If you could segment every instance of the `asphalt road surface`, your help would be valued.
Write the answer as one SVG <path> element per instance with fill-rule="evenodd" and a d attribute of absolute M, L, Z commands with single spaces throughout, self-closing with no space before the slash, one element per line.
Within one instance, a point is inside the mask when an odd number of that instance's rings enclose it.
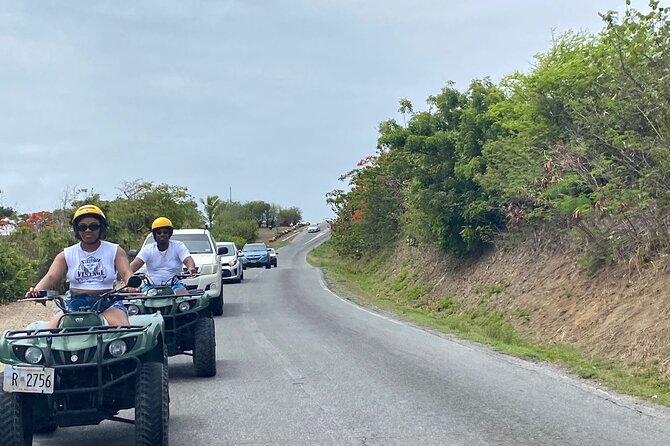
<path fill-rule="evenodd" d="M 195 378 L 189 357 L 170 357 L 170 445 L 629 445 L 670 445 L 670 411 L 599 390 L 587 382 L 570 377 L 554 369 L 497 354 L 484 347 L 435 334 L 358 307 L 326 290 L 319 271 L 307 265 L 304 255 L 329 235 L 326 227 L 319 233 L 301 232 L 279 251 L 278 269 L 246 269 L 243 283 L 225 285 L 225 315 L 216 319 L 218 374 L 213 378 Z M 134 426 L 105 421 L 100 426 L 61 428 L 51 435 L 36 435 L 34 444 L 54 446 L 132 445 Z"/>

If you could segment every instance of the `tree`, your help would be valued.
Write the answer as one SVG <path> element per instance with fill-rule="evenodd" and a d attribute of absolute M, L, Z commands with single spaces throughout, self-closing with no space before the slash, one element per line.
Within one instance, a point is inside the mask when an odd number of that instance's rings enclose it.
<path fill-rule="evenodd" d="M 265 220 L 266 227 L 271 228 L 276 226 L 277 219 L 280 211 L 281 211 L 281 207 L 275 204 L 271 204 L 269 208 L 264 212 L 263 217 L 264 222 Z"/>
<path fill-rule="evenodd" d="M 263 201 L 256 200 L 245 203 L 243 206 L 256 221 L 259 228 L 263 225 L 264 222 L 267 222 L 266 218 L 271 212 L 271 205 Z"/>
<path fill-rule="evenodd" d="M 17 217 L 17 214 L 15 209 L 11 207 L 7 206 L 4 206 L 3 200 L 2 198 L 4 193 L 1 188 L 0 191 L 0 221 L 4 218 L 13 218 Z"/>
<path fill-rule="evenodd" d="M 222 202 L 215 217 L 212 233 L 215 239 L 221 241 L 233 241 L 238 244 L 255 241 L 258 233 L 258 225 L 256 217 L 252 215 L 250 207 L 236 202 Z"/>
<path fill-rule="evenodd" d="M 413 107 L 412 103 L 408 99 L 404 98 L 399 101 L 399 107 L 398 112 L 400 112 L 403 116 L 403 121 L 406 126 L 406 115 L 410 115 L 410 117 L 413 113 Z"/>
<path fill-rule="evenodd" d="M 203 224 L 203 219 L 198 209 L 197 201 L 188 193 L 187 187 L 164 184 L 156 184 L 149 182 L 133 181 L 135 182 L 126 182 L 115 199 L 108 202 L 100 202 L 101 208 L 107 213 L 110 226 L 109 239 L 115 241 L 125 247 L 138 247 L 150 230 L 152 221 L 159 216 L 165 216 L 171 220 L 175 228 L 201 228 Z M 96 200 L 94 195 L 90 200 Z"/>
<path fill-rule="evenodd" d="M 298 223 L 302 220 L 302 215 L 301 210 L 297 207 L 288 207 L 280 210 L 278 214 L 278 219 L 277 224 L 280 226 L 289 226 L 294 225 Z"/>
<path fill-rule="evenodd" d="M 200 199 L 200 202 L 203 204 L 206 218 L 210 229 L 213 228 L 214 218 L 222 202 L 220 198 L 216 195 L 212 196 L 207 196 L 206 200 Z"/>

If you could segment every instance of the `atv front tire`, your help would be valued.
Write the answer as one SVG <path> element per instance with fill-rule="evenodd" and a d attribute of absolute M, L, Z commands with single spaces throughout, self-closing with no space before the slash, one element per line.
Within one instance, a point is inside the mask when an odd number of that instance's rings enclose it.
<path fill-rule="evenodd" d="M 197 320 L 194 330 L 194 338 L 193 361 L 195 367 L 196 375 L 200 377 L 211 377 L 216 375 L 216 356 L 214 320 L 209 317 L 204 317 Z"/>
<path fill-rule="evenodd" d="M 224 303 L 223 298 L 224 291 L 223 290 L 223 284 L 221 284 L 221 290 L 218 296 L 214 298 L 210 299 L 210 310 L 214 316 L 221 316 L 223 313 L 223 307 Z"/>
<path fill-rule="evenodd" d="M 32 406 L 27 402 L 22 394 L 5 392 L 0 387 L 0 438 L 5 446 L 32 446 L 33 440 L 32 415 Z M 4 381 L 4 373 L 0 373 L 0 382 Z"/>
<path fill-rule="evenodd" d="M 169 434 L 168 429 L 169 423 L 168 381 L 164 371 L 164 364 L 159 362 L 143 363 L 136 380 L 135 399 L 135 446 L 169 446 Z"/>

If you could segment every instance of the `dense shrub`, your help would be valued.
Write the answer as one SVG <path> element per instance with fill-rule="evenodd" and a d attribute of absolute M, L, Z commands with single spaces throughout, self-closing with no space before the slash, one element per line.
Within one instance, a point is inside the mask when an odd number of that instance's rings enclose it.
<path fill-rule="evenodd" d="M 24 256 L 19 253 L 12 245 L 2 238 L 0 238 L 0 302 L 4 302 L 14 300 L 23 297 L 28 288 L 34 283 L 35 269 L 34 263 Z"/>

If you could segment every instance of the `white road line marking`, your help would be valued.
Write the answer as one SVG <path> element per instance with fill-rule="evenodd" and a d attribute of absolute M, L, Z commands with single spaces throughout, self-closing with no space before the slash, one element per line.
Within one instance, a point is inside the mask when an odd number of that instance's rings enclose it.
<path fill-rule="evenodd" d="M 321 232 L 321 233 L 307 241 L 308 242 L 303 243 L 303 245 L 306 245 L 316 240 L 320 237 L 325 235 L 325 232 Z"/>
<path fill-rule="evenodd" d="M 294 233 L 290 235 L 283 239 L 280 240 L 283 241 L 287 241 L 292 238 L 296 236 L 297 234 L 298 236 L 298 233 Z"/>

